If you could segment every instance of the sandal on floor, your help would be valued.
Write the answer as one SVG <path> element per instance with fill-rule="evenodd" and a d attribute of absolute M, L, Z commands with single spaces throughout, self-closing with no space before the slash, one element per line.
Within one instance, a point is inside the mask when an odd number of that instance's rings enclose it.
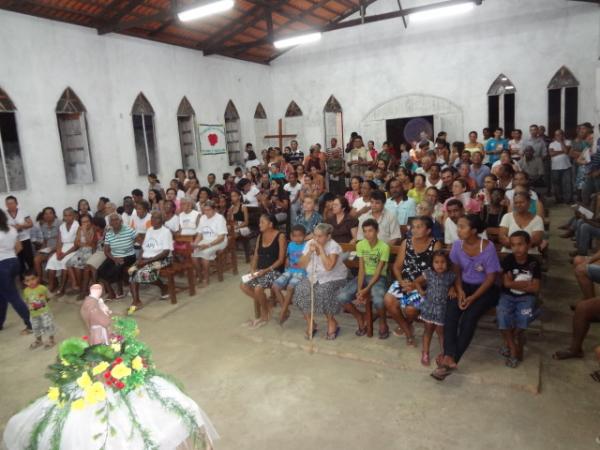
<path fill-rule="evenodd" d="M 312 333 L 312 338 L 314 338 L 317 333 L 317 328 L 313 328 Z M 304 336 L 306 340 L 310 340 L 311 338 L 308 333 L 309 332 L 305 332 L 305 336 Z"/>
<path fill-rule="evenodd" d="M 387 329 L 383 332 L 382 333 L 380 329 L 378 337 L 380 340 L 384 340 L 389 338 L 390 334 L 389 329 Z"/>
<path fill-rule="evenodd" d="M 115 296 L 115 300 L 117 300 L 121 299 L 125 297 L 125 294 L 121 293 L 123 294 L 118 294 Z"/>
<path fill-rule="evenodd" d="M 266 325 L 269 322 L 261 319 L 257 319 L 259 320 L 255 320 L 251 326 L 250 324 L 250 329 L 256 330 Z"/>
<path fill-rule="evenodd" d="M 55 346 L 55 342 L 48 342 L 44 344 L 44 349 L 50 349 Z"/>
<path fill-rule="evenodd" d="M 34 341 L 34 342 L 30 344 L 29 349 L 32 350 L 43 346 L 43 342 L 41 341 Z"/>
<path fill-rule="evenodd" d="M 430 374 L 431 377 L 439 381 L 443 381 L 455 370 L 446 365 L 442 365 L 435 370 Z"/>
<path fill-rule="evenodd" d="M 20 334 L 23 335 L 28 335 L 33 333 L 32 329 L 28 328 L 24 328 L 26 329 L 21 330 Z"/>
<path fill-rule="evenodd" d="M 405 335 L 404 331 L 401 328 L 397 328 L 392 331 L 393 335 L 397 337 L 401 337 Z"/>
<path fill-rule="evenodd" d="M 160 296 L 160 300 L 165 300 L 169 299 L 169 293 L 165 293 L 167 294 L 161 294 Z"/>
<path fill-rule="evenodd" d="M 584 357 L 582 352 L 579 353 L 573 352 L 570 350 L 562 350 L 555 352 L 551 357 L 555 360 L 563 360 L 576 358 L 580 358 Z"/>
<path fill-rule="evenodd" d="M 335 330 L 334 333 L 327 333 L 326 338 L 326 340 L 335 340 L 338 336 L 340 331 L 340 327 L 338 325 Z"/>
<path fill-rule="evenodd" d="M 435 358 L 435 360 L 437 367 L 441 367 L 443 365 L 442 363 L 444 358 L 444 354 L 442 353 Z"/>
<path fill-rule="evenodd" d="M 416 347 L 416 343 L 415 338 L 413 335 L 406 337 L 407 346 Z"/>
<path fill-rule="evenodd" d="M 590 372 L 590 376 L 594 381 L 599 382 L 600 382 L 600 369 L 599 371 L 595 371 L 591 373 Z"/>
<path fill-rule="evenodd" d="M 429 353 L 423 352 L 422 353 L 421 360 L 421 364 L 424 366 L 430 366 L 430 358 Z"/>
<path fill-rule="evenodd" d="M 359 328 L 355 331 L 355 335 L 359 337 L 365 336 L 367 333 L 367 326 L 362 327 L 364 328 Z"/>
<path fill-rule="evenodd" d="M 509 358 L 510 356 L 510 350 L 508 347 L 504 346 L 500 347 L 499 346 L 498 352 L 502 357 Z"/>
<path fill-rule="evenodd" d="M 519 359 L 515 357 L 508 357 L 505 363 L 506 367 L 513 368 L 517 368 L 517 367 L 519 364 Z"/>
<path fill-rule="evenodd" d="M 279 325 L 281 326 L 285 325 L 284 324 L 289 318 L 291 314 L 289 310 L 288 310 L 286 314 L 282 317 L 280 317 L 279 321 Z"/>

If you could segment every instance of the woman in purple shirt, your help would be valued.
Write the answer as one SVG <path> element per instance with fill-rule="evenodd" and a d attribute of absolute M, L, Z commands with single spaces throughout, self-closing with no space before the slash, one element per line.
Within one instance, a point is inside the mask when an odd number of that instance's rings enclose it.
<path fill-rule="evenodd" d="M 477 237 L 485 229 L 480 216 L 471 214 L 459 219 L 457 225 L 459 240 L 455 241 L 450 252 L 450 258 L 460 286 L 457 293 L 457 299 L 448 300 L 444 329 L 444 355 L 438 358 L 438 368 L 430 375 L 440 381 L 444 380 L 457 366 L 460 359 L 468 347 L 473 337 L 477 323 L 481 316 L 498 303 L 499 293 L 496 283 L 498 273 L 501 269 L 494 245 L 490 241 Z"/>

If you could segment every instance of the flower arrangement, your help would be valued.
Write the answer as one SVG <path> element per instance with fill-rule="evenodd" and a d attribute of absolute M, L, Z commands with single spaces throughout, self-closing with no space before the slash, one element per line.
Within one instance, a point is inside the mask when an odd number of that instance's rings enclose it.
<path fill-rule="evenodd" d="M 197 413 L 198 407 L 191 407 L 189 402 L 181 401 L 182 391 L 178 383 L 156 370 L 149 347 L 137 339 L 139 329 L 133 317 L 113 317 L 113 329 L 108 345 L 90 345 L 86 336 L 67 339 L 60 344 L 56 363 L 50 365 L 46 375 L 52 382 L 47 394 L 29 407 L 39 411 L 34 422 L 30 424 L 30 434 L 23 450 L 59 450 L 73 446 L 63 447 L 63 430 L 68 419 L 80 424 L 80 433 L 90 432 L 88 439 L 95 443 L 88 450 L 108 450 L 112 448 L 134 448 L 142 450 L 158 450 L 163 447 L 156 441 L 156 432 L 150 427 L 156 419 L 152 418 L 155 413 L 168 422 L 170 428 L 183 427 L 187 434 L 186 444 L 191 449 L 211 449 L 211 441 L 204 426 Z M 159 409 L 136 409 L 136 401 L 153 402 Z M 27 408 L 24 412 L 28 422 L 30 416 Z M 128 418 L 125 425 L 122 417 Z M 68 435 L 65 440 L 72 443 Z"/>
<path fill-rule="evenodd" d="M 114 335 L 110 340 L 110 345 L 98 345 L 90 346 L 87 341 L 87 336 L 67 339 L 61 343 L 56 363 L 50 365 L 47 376 L 53 383 L 48 392 L 48 398 L 61 407 L 67 406 L 76 411 L 105 400 L 107 388 L 126 394 L 144 384 L 148 377 L 154 375 L 155 369 L 149 348 L 136 338 L 139 332 L 136 322 L 128 317 L 113 318 Z"/>

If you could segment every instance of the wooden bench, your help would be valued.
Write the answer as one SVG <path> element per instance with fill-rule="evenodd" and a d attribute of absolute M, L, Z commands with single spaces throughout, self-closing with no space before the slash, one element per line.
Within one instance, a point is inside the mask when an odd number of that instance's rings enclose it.
<path fill-rule="evenodd" d="M 227 245 L 224 249 L 217 252 L 215 261 L 210 264 L 214 264 L 217 275 L 219 281 L 222 282 L 224 278 L 223 275 L 225 271 L 231 270 L 234 276 L 238 274 L 236 235 L 234 228 L 234 224 L 230 222 L 227 224 L 228 232 L 228 241 Z"/>
<path fill-rule="evenodd" d="M 177 287 L 175 283 L 175 276 L 182 273 L 187 274 L 189 295 L 192 296 L 196 294 L 195 283 L 195 265 L 192 256 L 193 250 L 192 246 L 195 236 L 179 236 L 174 237 L 174 248 L 172 258 L 172 262 L 169 266 L 165 267 L 160 270 L 160 276 L 167 278 L 167 284 L 169 293 L 169 297 L 172 304 L 177 304 L 176 292 L 186 289 Z"/>
<path fill-rule="evenodd" d="M 250 260 L 254 250 L 251 245 L 251 241 L 257 237 L 259 233 L 259 220 L 262 213 L 262 209 L 258 207 L 248 207 L 248 216 L 249 214 L 248 227 L 252 233 L 246 236 L 237 236 L 236 241 L 241 243 L 245 254 L 245 259 L 246 263 L 250 263 Z"/>

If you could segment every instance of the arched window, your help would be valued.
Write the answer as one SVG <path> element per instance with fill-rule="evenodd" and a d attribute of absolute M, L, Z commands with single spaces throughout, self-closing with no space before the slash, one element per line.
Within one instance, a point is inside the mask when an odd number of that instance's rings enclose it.
<path fill-rule="evenodd" d="M 337 138 L 337 147 L 342 148 L 344 147 L 343 138 L 343 118 L 342 107 L 336 98 L 332 94 L 324 106 L 324 123 L 325 135 L 324 148 L 331 148 L 331 138 Z"/>
<path fill-rule="evenodd" d="M 286 134 L 297 136 L 294 138 L 285 138 L 283 141 L 283 146 L 289 145 L 291 140 L 294 139 L 298 141 L 301 150 L 307 153 L 308 149 L 303 148 L 304 143 L 303 140 L 303 135 L 304 123 L 303 112 L 296 102 L 292 100 L 286 109 L 284 121 L 284 129 Z"/>
<path fill-rule="evenodd" d="M 177 113 L 178 126 L 183 167 L 185 169 L 198 169 L 199 167 L 197 153 L 195 123 L 195 112 L 188 99 L 184 96 L 179 105 Z"/>
<path fill-rule="evenodd" d="M 254 120 L 255 138 L 256 146 L 255 151 L 260 154 L 260 151 L 267 146 L 265 136 L 268 135 L 268 126 L 267 115 L 263 105 L 259 102 L 256 108 L 254 115 Z"/>
<path fill-rule="evenodd" d="M 134 136 L 138 171 L 138 175 L 146 175 L 157 172 L 157 156 L 154 119 L 154 111 L 151 105 L 142 92 L 135 99 L 131 112 L 132 116 Z"/>
<path fill-rule="evenodd" d="M 555 74 L 548 85 L 548 135 L 552 137 L 556 129 L 562 128 L 571 138 L 575 137 L 578 120 L 578 90 L 579 82 L 572 73 L 566 66 L 562 66 Z"/>
<path fill-rule="evenodd" d="M 67 87 L 59 99 L 56 106 L 56 112 L 59 130 L 65 173 L 67 184 L 80 184 L 93 183 L 94 179 L 90 151 L 86 118 L 86 109 L 80 99 L 70 87 Z"/>
<path fill-rule="evenodd" d="M 240 120 L 238 112 L 233 102 L 230 99 L 227 105 L 224 116 L 225 120 L 225 128 L 227 149 L 230 166 L 242 163 L 241 156 L 241 143 Z"/>
<path fill-rule="evenodd" d="M 515 94 L 516 90 L 514 85 L 510 79 L 504 74 L 500 74 L 492 84 L 488 91 L 488 126 L 493 130 L 498 127 L 504 128 L 505 136 L 509 137 L 515 126 Z"/>
<path fill-rule="evenodd" d="M 16 120 L 16 107 L 8 95 L 0 87 L 0 157 L 1 161 L 0 174 L 0 192 L 7 192 L 26 189 L 25 177 L 19 142 Z"/>

